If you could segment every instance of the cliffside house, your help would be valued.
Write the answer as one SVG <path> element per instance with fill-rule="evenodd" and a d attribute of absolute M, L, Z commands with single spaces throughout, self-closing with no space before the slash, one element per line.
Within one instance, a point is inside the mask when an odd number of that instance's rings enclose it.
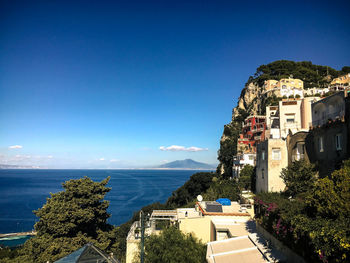
<path fill-rule="evenodd" d="M 280 178 L 280 174 L 283 168 L 287 167 L 290 162 L 295 158 L 301 158 L 303 149 L 300 141 L 298 146 L 289 146 L 286 139 L 294 134 L 302 132 L 308 132 L 311 120 L 311 103 L 320 99 L 313 97 L 308 97 L 300 99 L 285 99 L 279 102 L 279 106 L 268 106 L 266 109 L 266 120 L 267 128 L 265 134 L 265 141 L 264 141 L 257 145 L 256 178 L 256 188 L 257 192 L 274 192 L 283 191 L 285 187 L 283 180 Z M 298 153 L 290 152 L 291 147 L 297 149 Z"/>
<path fill-rule="evenodd" d="M 211 201 L 202 201 L 196 203 L 195 208 L 181 208 L 174 210 L 154 210 L 149 220 L 145 235 L 158 234 L 161 230 L 156 228 L 160 221 L 167 221 L 176 226 L 184 233 L 191 233 L 204 243 L 240 236 L 248 235 L 247 224 L 250 222 L 253 215 L 253 207 L 250 205 L 241 205 L 236 202 L 231 202 L 231 205 L 221 205 L 220 203 Z M 140 221 L 135 221 L 132 226 L 127 237 L 127 248 L 126 263 L 132 263 L 135 256 L 139 251 L 139 245 L 141 236 L 139 231 L 140 225 Z"/>
<path fill-rule="evenodd" d="M 276 192 L 283 191 L 285 187 L 284 181 L 280 178 L 280 173 L 288 164 L 288 157 L 286 141 L 281 138 L 270 138 L 260 143 L 257 147 L 257 156 L 256 179 L 256 192 Z"/>
<path fill-rule="evenodd" d="M 284 78 L 278 81 L 276 80 L 267 80 L 265 81 L 263 86 L 264 92 L 262 93 L 271 95 L 273 94 L 278 97 L 287 97 L 287 98 L 291 96 L 295 97 L 299 96 L 301 98 L 305 97 L 304 96 L 304 84 L 302 80 L 289 77 L 291 78 Z"/>
<path fill-rule="evenodd" d="M 350 87 L 344 90 L 346 91 L 341 91 L 331 96 L 325 98 L 312 104 L 312 128 L 310 132 L 310 138 L 306 145 L 309 158 L 311 162 L 317 164 L 321 177 L 326 176 L 336 169 L 340 168 L 341 162 L 346 159 L 350 158 L 350 95 Z"/>
<path fill-rule="evenodd" d="M 243 154 L 239 154 L 233 157 L 233 178 L 239 178 L 240 171 L 242 170 L 244 166 L 248 165 L 255 166 L 256 164 L 256 153 L 241 153 Z"/>
<path fill-rule="evenodd" d="M 265 116 L 253 115 L 246 118 L 242 125 L 242 132 L 239 136 L 237 143 L 237 155 L 233 157 L 233 177 L 238 178 L 241 170 L 244 166 L 248 164 L 254 166 L 256 161 L 256 145 L 264 140 L 266 127 Z"/>
<path fill-rule="evenodd" d="M 329 89 L 332 91 L 343 91 L 350 86 L 350 73 L 348 73 L 348 74 L 340 76 L 340 77 L 333 79 L 331 83 L 330 84 Z"/>
<path fill-rule="evenodd" d="M 246 151 L 255 153 L 255 148 L 258 143 L 263 140 L 264 140 L 265 135 L 266 125 L 265 116 L 256 115 L 252 115 L 252 116 L 247 117 L 244 121 L 242 125 L 242 132 L 238 140 L 237 151 L 237 152 L 242 153 L 246 152 Z"/>

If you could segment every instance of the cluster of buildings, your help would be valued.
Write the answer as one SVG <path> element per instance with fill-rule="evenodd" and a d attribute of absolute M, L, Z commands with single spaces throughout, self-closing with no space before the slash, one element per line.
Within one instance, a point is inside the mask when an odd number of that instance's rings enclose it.
<path fill-rule="evenodd" d="M 303 90 L 303 81 L 296 79 L 266 80 L 264 87 L 266 93 L 272 92 L 279 97 L 289 97 L 288 94 L 292 94 L 294 98 L 283 99 L 275 106 L 267 106 L 265 116 L 259 116 L 255 115 L 247 117 L 242 125 L 242 131 L 237 143 L 237 154 L 233 159 L 233 177 L 238 177 L 242 168 L 248 164 L 256 167 L 256 192 L 276 192 L 283 191 L 285 186 L 280 176 L 281 171 L 294 161 L 304 159 L 316 164 L 320 172 L 320 176 L 326 176 L 340 166 L 342 160 L 349 158 L 350 154 L 349 138 L 350 134 L 349 118 L 350 100 L 350 73 L 332 81 L 328 91 L 335 91 L 332 95 L 322 98 L 318 96 L 312 96 L 311 93 L 323 94 L 327 91 L 315 89 L 306 96 Z"/>
<path fill-rule="evenodd" d="M 193 235 L 207 245 L 207 251 L 206 258 L 208 263 L 241 262 L 274 262 L 274 259 L 263 238 L 256 233 L 255 222 L 251 219 L 254 215 L 253 207 L 249 204 L 243 205 L 236 202 L 232 202 L 224 204 L 214 201 L 198 201 L 194 208 L 181 208 L 174 210 L 154 210 L 150 216 L 146 223 L 145 235 L 158 234 L 162 231 L 158 226 L 164 225 L 164 221 L 176 226 L 181 232 Z M 141 221 L 136 221 L 131 227 L 127 237 L 127 248 L 126 263 L 132 263 L 140 252 L 141 230 L 140 232 Z M 248 194 L 245 198 L 250 198 Z"/>
<path fill-rule="evenodd" d="M 332 80 L 328 87 L 324 88 L 318 88 L 316 87 L 304 90 L 304 85 L 303 81 L 299 79 L 295 79 L 291 77 L 282 79 L 278 81 L 276 80 L 267 80 L 264 82 L 262 95 L 266 96 L 270 96 L 275 95 L 276 97 L 287 98 L 293 97 L 294 98 L 301 98 L 311 96 L 323 96 L 329 92 L 343 91 L 350 86 L 350 73 L 339 77 Z"/>
<path fill-rule="evenodd" d="M 350 101 L 349 74 L 332 81 L 332 85 L 327 89 L 315 89 L 304 91 L 303 86 L 303 81 L 296 79 L 266 80 L 264 87 L 264 91 L 267 96 L 274 94 L 278 97 L 283 98 L 276 106 L 267 106 L 265 115 L 253 115 L 246 118 L 242 124 L 242 130 L 237 142 L 237 154 L 234 158 L 233 165 L 233 177 L 238 177 L 242 168 L 246 165 L 256 166 L 256 192 L 283 191 L 285 186 L 280 176 L 282 170 L 294 161 L 304 159 L 317 164 L 320 171 L 320 176 L 325 176 L 339 166 L 342 160 L 350 157 Z M 194 208 L 181 208 L 173 210 L 154 210 L 144 223 L 143 218 L 133 223 L 127 237 L 127 248 L 126 263 L 132 263 L 140 252 L 140 243 L 142 235 L 160 234 L 163 225 L 175 225 L 181 232 L 194 234 L 198 239 L 207 244 L 207 251 L 206 258 L 208 263 L 241 262 L 271 262 L 282 261 L 305 262 L 292 252 L 288 254 L 279 253 L 281 249 L 275 250 L 265 241 L 278 242 L 272 237 L 262 234 L 253 220 L 254 214 L 252 197 L 250 192 L 242 192 L 240 202 L 219 203 L 221 201 L 203 201 L 199 198 Z M 332 95 L 322 98 L 318 95 L 326 94 L 330 90 L 337 91 Z M 277 247 L 282 248 L 283 244 L 279 243 Z"/>

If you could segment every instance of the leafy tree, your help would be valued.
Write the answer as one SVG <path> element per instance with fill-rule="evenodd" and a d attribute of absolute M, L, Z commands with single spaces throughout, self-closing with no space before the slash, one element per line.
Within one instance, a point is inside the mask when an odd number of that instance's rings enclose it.
<path fill-rule="evenodd" d="M 35 228 L 37 235 L 26 242 L 22 252 L 31 260 L 23 262 L 43 262 L 56 260 L 68 254 L 81 247 L 88 242 L 93 243 L 101 249 L 107 252 L 112 251 L 114 247 L 116 235 L 116 231 L 115 227 L 107 223 L 109 216 L 107 209 L 109 205 L 108 201 L 103 200 L 105 195 L 111 189 L 106 186 L 110 178 L 109 177 L 100 182 L 93 182 L 88 176 L 81 179 L 68 181 L 63 184 L 64 191 L 59 192 L 51 195 L 44 206 L 33 212 L 39 217 L 39 221 L 35 224 Z"/>
<path fill-rule="evenodd" d="M 307 188 L 309 190 L 302 195 L 300 194 L 292 201 L 288 200 L 285 195 L 274 193 L 261 193 L 256 196 L 255 204 L 256 218 L 260 224 L 277 238 L 283 242 L 289 247 L 301 255 L 309 262 L 348 262 L 350 257 L 350 160 L 344 162 L 344 166 L 339 170 L 333 172 L 331 176 L 321 179 L 317 179 L 314 185 Z"/>
<path fill-rule="evenodd" d="M 350 73 L 350 67 L 348 66 L 344 66 L 341 71 L 343 76 L 343 74 L 345 74 Z"/>
<path fill-rule="evenodd" d="M 348 66 L 343 67 L 342 71 L 338 71 L 332 68 L 327 66 L 315 65 L 308 61 L 297 62 L 285 60 L 278 60 L 280 61 L 275 61 L 266 65 L 262 65 L 257 68 L 256 72 L 253 77 L 249 79 L 247 84 L 254 82 L 261 86 L 263 85 L 265 80 L 272 79 L 280 80 L 282 78 L 287 78 L 291 75 L 295 78 L 300 79 L 304 81 L 304 86 L 306 89 L 311 88 L 315 86 L 320 87 L 326 87 L 331 79 L 345 74 L 350 70 Z"/>
<path fill-rule="evenodd" d="M 206 246 L 200 242 L 193 236 L 190 234 L 185 234 L 181 232 L 181 231 L 174 227 L 170 227 L 162 231 L 160 235 L 152 235 L 146 239 L 145 244 L 145 263 L 165 263 L 163 262 L 175 263 L 180 262 L 178 263 L 188 262 L 199 263 L 206 262 Z"/>
<path fill-rule="evenodd" d="M 326 177 L 322 179 L 318 180 L 315 186 L 312 190 L 309 196 L 306 198 L 307 210 L 310 216 L 318 215 L 324 218 L 333 219 L 349 219 L 350 217 L 350 160 L 346 160 L 342 169 L 333 172 L 330 178 Z"/>
<path fill-rule="evenodd" d="M 238 118 L 240 121 L 236 120 L 233 122 L 227 125 L 225 125 L 224 132 L 225 139 L 220 141 L 220 148 L 218 152 L 218 159 L 220 162 L 224 167 L 224 172 L 223 176 L 224 178 L 228 178 L 232 176 L 233 155 L 234 156 L 237 152 L 237 141 L 239 134 L 241 131 L 241 123 L 243 118 L 240 114 Z"/>
<path fill-rule="evenodd" d="M 205 192 L 210 186 L 212 182 L 213 177 L 217 176 L 216 175 L 215 173 L 201 172 L 199 173 L 193 174 L 187 182 L 182 186 L 175 191 L 174 191 L 172 195 L 167 201 L 166 205 L 169 207 L 180 207 L 185 205 L 189 202 L 191 201 L 203 192 Z"/>
<path fill-rule="evenodd" d="M 213 182 L 210 187 L 203 195 L 204 200 L 215 200 L 219 198 L 230 198 L 228 199 L 233 200 L 237 201 L 239 199 L 239 195 L 240 191 L 238 185 L 238 183 L 234 180 L 225 179 L 221 179 Z"/>
<path fill-rule="evenodd" d="M 241 189 L 250 190 L 255 190 L 255 167 L 250 165 L 245 165 L 241 171 L 240 172 L 240 176 L 238 180 L 239 184 L 239 186 Z"/>
<path fill-rule="evenodd" d="M 282 169 L 281 175 L 280 176 L 283 180 L 285 184 L 287 189 L 286 194 L 294 197 L 300 193 L 304 193 L 312 188 L 316 180 L 316 176 L 317 174 L 315 170 L 315 166 L 303 159 L 294 162 L 286 168 Z"/>

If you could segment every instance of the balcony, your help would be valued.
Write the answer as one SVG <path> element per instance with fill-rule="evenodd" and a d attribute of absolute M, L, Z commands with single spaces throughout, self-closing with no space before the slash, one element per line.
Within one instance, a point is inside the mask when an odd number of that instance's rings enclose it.
<path fill-rule="evenodd" d="M 345 112 L 344 110 L 339 112 L 328 114 L 326 115 L 321 118 L 314 120 L 310 124 L 310 126 L 321 126 L 325 124 L 330 120 L 339 120 L 337 119 L 344 121 Z"/>
<path fill-rule="evenodd" d="M 253 133 L 260 132 L 264 131 L 264 127 L 257 127 L 259 128 L 254 128 L 252 131 Z"/>

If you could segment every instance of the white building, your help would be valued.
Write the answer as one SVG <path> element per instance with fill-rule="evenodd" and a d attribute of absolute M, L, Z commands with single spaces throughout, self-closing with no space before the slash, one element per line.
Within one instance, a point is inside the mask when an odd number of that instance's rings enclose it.
<path fill-rule="evenodd" d="M 303 98 L 304 96 L 304 90 L 303 81 L 299 79 L 287 78 L 289 79 L 282 79 L 278 81 L 274 80 L 266 80 L 263 87 L 265 91 L 265 93 L 272 93 L 278 97 L 297 97 Z"/>
<path fill-rule="evenodd" d="M 315 96 L 317 94 L 322 96 L 329 92 L 330 91 L 329 88 L 319 88 L 313 87 L 315 88 L 309 88 L 311 89 L 304 90 L 304 95 L 311 96 Z"/>
<path fill-rule="evenodd" d="M 280 138 L 281 135 L 280 130 L 279 110 L 279 106 L 267 106 L 266 109 L 266 124 L 265 139 L 273 138 L 276 139 Z"/>
<path fill-rule="evenodd" d="M 242 170 L 245 165 L 248 165 L 255 166 L 256 160 L 256 154 L 254 153 L 243 153 L 245 154 L 240 154 L 236 156 L 233 157 L 233 177 L 235 178 L 239 178 L 240 171 Z"/>

